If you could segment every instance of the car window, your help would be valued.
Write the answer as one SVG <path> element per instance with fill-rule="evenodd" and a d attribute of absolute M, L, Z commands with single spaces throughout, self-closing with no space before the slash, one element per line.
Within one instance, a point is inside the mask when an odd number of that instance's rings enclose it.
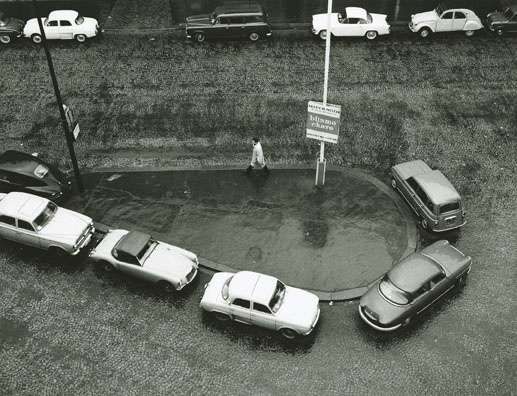
<path fill-rule="evenodd" d="M 136 257 L 133 256 L 125 252 L 114 251 L 114 258 L 115 256 L 118 260 L 129 264 L 140 265 Z"/>
<path fill-rule="evenodd" d="M 228 18 L 228 23 L 231 24 L 235 25 L 239 24 L 243 24 L 243 17 L 241 16 L 233 16 Z"/>
<path fill-rule="evenodd" d="M 224 24 L 224 25 L 228 24 L 228 18 L 226 17 L 220 17 L 215 20 L 215 24 L 217 25 L 218 24 Z"/>
<path fill-rule="evenodd" d="M 430 213 L 434 213 L 434 206 L 432 202 L 430 200 L 427 195 L 422 189 L 418 188 L 416 192 L 416 193 L 421 200 L 424 205 L 432 212 Z"/>
<path fill-rule="evenodd" d="M 47 26 L 52 27 L 57 27 L 58 25 L 58 21 L 49 21 L 47 25 Z"/>
<path fill-rule="evenodd" d="M 358 18 L 348 18 L 348 22 L 346 23 L 351 24 L 356 24 L 358 23 L 360 19 Z"/>
<path fill-rule="evenodd" d="M 47 205 L 34 221 L 34 225 L 37 230 L 41 230 L 54 216 L 58 208 L 53 202 L 48 202 L 48 204 Z"/>
<path fill-rule="evenodd" d="M 1 216 L 0 217 L 0 222 L 6 224 L 13 226 L 15 226 L 15 219 L 12 217 L 3 215 Z"/>
<path fill-rule="evenodd" d="M 466 19 L 466 17 L 464 13 L 462 12 L 455 12 L 455 14 L 454 18 L 457 19 Z"/>
<path fill-rule="evenodd" d="M 460 202 L 454 202 L 452 203 L 445 204 L 441 206 L 440 207 L 440 212 L 441 214 L 446 213 L 452 211 L 459 210 L 460 208 Z"/>
<path fill-rule="evenodd" d="M 225 282 L 223 286 L 222 291 L 221 293 L 224 300 L 227 300 L 229 296 L 229 287 L 230 283 L 233 278 L 233 276 L 230 276 Z"/>
<path fill-rule="evenodd" d="M 441 18 L 444 19 L 453 19 L 453 17 L 454 13 L 452 12 L 446 12 L 442 14 Z"/>
<path fill-rule="evenodd" d="M 232 304 L 235 305 L 245 308 L 250 308 L 250 301 L 242 299 L 235 299 Z"/>
<path fill-rule="evenodd" d="M 29 223 L 25 221 L 21 220 L 18 220 L 18 228 L 25 229 L 25 230 L 34 231 L 34 230 L 33 226 Z"/>
<path fill-rule="evenodd" d="M 364 19 L 359 19 L 357 23 L 360 24 L 367 24 L 367 21 Z"/>
<path fill-rule="evenodd" d="M 409 186 L 410 186 L 412 190 L 416 192 L 419 188 L 420 188 L 418 184 L 413 177 L 411 177 L 407 179 L 407 182 Z"/>
<path fill-rule="evenodd" d="M 60 26 L 72 26 L 71 22 L 66 20 L 61 20 L 60 22 Z"/>
<path fill-rule="evenodd" d="M 445 278 L 445 274 L 441 273 L 437 275 L 432 279 L 431 279 L 430 283 L 430 287 L 431 289 L 433 288 Z"/>
<path fill-rule="evenodd" d="M 264 305 L 258 303 L 254 303 L 253 306 L 253 310 L 269 314 L 271 314 L 271 312 L 269 308 Z"/>
<path fill-rule="evenodd" d="M 286 289 L 285 285 L 281 282 L 277 280 L 277 284 L 275 290 L 271 299 L 269 303 L 269 308 L 270 308 L 272 312 L 276 313 L 279 309 L 282 304 L 285 294 Z"/>
<path fill-rule="evenodd" d="M 264 22 L 264 18 L 260 16 L 256 15 L 258 16 L 246 16 L 244 19 L 244 23 L 257 23 Z"/>
<path fill-rule="evenodd" d="M 399 305 L 406 305 L 411 302 L 411 298 L 409 294 L 394 285 L 389 278 L 387 273 L 383 278 L 379 284 L 379 291 L 387 300 Z"/>
<path fill-rule="evenodd" d="M 79 14 L 75 21 L 76 25 L 79 25 L 83 23 L 84 22 L 84 18 L 80 15 Z"/>

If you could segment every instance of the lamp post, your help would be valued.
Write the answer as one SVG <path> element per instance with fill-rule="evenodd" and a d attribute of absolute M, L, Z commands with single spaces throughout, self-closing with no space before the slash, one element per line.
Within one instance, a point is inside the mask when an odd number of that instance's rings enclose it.
<path fill-rule="evenodd" d="M 84 193 L 84 186 L 78 165 L 73 145 L 75 140 L 69 127 L 66 117 L 64 108 L 55 73 L 51 56 L 39 12 L 38 6 L 36 0 L 32 0 L 34 7 L 42 39 L 42 42 L 45 52 L 56 98 L 66 139 L 69 152 L 79 193 Z"/>

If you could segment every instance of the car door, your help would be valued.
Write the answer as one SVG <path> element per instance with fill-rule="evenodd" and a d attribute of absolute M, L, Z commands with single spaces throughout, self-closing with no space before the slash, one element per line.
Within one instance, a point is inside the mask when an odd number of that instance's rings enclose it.
<path fill-rule="evenodd" d="M 463 30 L 467 20 L 466 16 L 463 12 L 457 11 L 454 14 L 454 16 L 452 28 L 453 31 L 461 31 Z"/>
<path fill-rule="evenodd" d="M 348 18 L 348 25 L 347 32 L 348 32 L 347 36 L 360 36 L 364 35 L 363 31 L 364 29 L 362 24 L 360 23 L 361 19 L 359 18 Z"/>
<path fill-rule="evenodd" d="M 130 255 L 124 252 L 117 252 L 117 258 L 115 264 L 116 269 L 130 276 L 142 278 L 142 269 L 136 257 Z"/>
<path fill-rule="evenodd" d="M 75 27 L 70 21 L 66 20 L 61 20 L 59 21 L 60 27 L 59 34 L 61 39 L 73 39 L 74 35 Z"/>
<path fill-rule="evenodd" d="M 44 28 L 45 34 L 47 39 L 59 39 L 60 37 L 59 33 L 60 29 L 58 20 L 48 20 Z"/>
<path fill-rule="evenodd" d="M 251 314 L 251 324 L 266 328 L 277 330 L 277 324 L 275 316 L 267 306 L 254 302 L 252 307 Z"/>
<path fill-rule="evenodd" d="M 229 27 L 228 18 L 226 17 L 218 17 L 215 21 L 212 27 L 206 32 L 208 37 L 208 35 L 213 38 L 221 38 L 228 37 L 229 33 Z"/>
<path fill-rule="evenodd" d="M 16 230 L 16 221 L 14 217 L 4 215 L 0 215 L 0 236 L 6 239 L 12 240 L 16 240 L 17 235 Z"/>
<path fill-rule="evenodd" d="M 246 26 L 244 22 L 244 18 L 241 16 L 230 16 L 232 17 L 228 17 L 228 37 L 243 37 L 247 34 L 246 30 Z"/>
<path fill-rule="evenodd" d="M 229 305 L 229 312 L 232 317 L 235 321 L 241 322 L 247 324 L 251 324 L 251 315 L 250 308 L 251 304 L 249 300 L 237 298 Z"/>
<path fill-rule="evenodd" d="M 415 212 L 419 213 L 419 206 L 417 202 L 416 190 L 419 189 L 418 183 L 417 183 L 412 176 L 407 179 L 400 186 L 400 190 L 402 194 L 408 202 Z"/>
<path fill-rule="evenodd" d="M 46 247 L 46 244 L 42 243 L 40 235 L 36 232 L 33 226 L 29 223 L 25 221 L 17 219 L 16 239 L 21 243 L 32 246 L 39 247 Z"/>
<path fill-rule="evenodd" d="M 438 20 L 436 26 L 436 32 L 446 32 L 451 31 L 453 30 L 454 12 L 455 11 L 445 11 Z"/>
<path fill-rule="evenodd" d="M 451 284 L 443 273 L 437 275 L 425 285 L 426 293 L 422 296 L 422 300 L 420 302 L 417 313 L 420 313 L 437 300 L 445 293 L 449 290 L 452 285 Z"/>

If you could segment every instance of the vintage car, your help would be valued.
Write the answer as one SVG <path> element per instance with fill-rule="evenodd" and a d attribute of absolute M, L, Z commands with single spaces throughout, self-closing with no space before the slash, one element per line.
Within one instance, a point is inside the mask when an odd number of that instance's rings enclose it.
<path fill-rule="evenodd" d="M 438 170 L 432 170 L 423 160 L 415 160 L 393 166 L 391 169 L 391 184 L 393 188 L 397 189 L 406 200 L 421 220 L 422 227 L 437 232 L 452 230 L 462 226 L 466 223 L 461 197 L 457 191 L 445 176 Z"/>
<path fill-rule="evenodd" d="M 63 174 L 59 169 L 43 161 L 39 157 L 18 151 L 9 150 L 0 155 L 0 192 L 4 193 L 14 191 L 26 192 L 44 197 L 53 201 L 57 201 L 71 192 L 71 183 L 68 177 Z"/>
<path fill-rule="evenodd" d="M 99 262 L 106 271 L 117 271 L 157 284 L 163 291 L 170 292 L 181 290 L 195 278 L 198 270 L 199 261 L 196 255 L 189 251 L 154 239 L 148 234 L 136 231 L 130 231 L 118 229 L 108 230 L 101 240 L 90 253 L 90 257 L 95 261 Z"/>
<path fill-rule="evenodd" d="M 507 32 L 517 32 L 517 4 L 514 4 L 506 9 L 504 12 L 495 12 L 487 14 L 486 22 L 486 26 L 490 31 L 494 33 L 498 36 L 501 36 Z"/>
<path fill-rule="evenodd" d="M 92 219 L 84 215 L 58 206 L 47 199 L 23 192 L 12 192 L 7 194 L 0 192 L 0 237 L 53 252 L 59 256 L 76 255 L 89 243 L 95 230 Z"/>
<path fill-rule="evenodd" d="M 8 16 L 1 11 L 0 12 L 0 43 L 7 44 L 11 42 L 13 38 L 21 37 L 23 34 L 23 28 L 25 23 L 21 19 L 12 18 Z"/>
<path fill-rule="evenodd" d="M 59 10 L 50 12 L 47 18 L 41 18 L 45 35 L 47 39 L 74 39 L 80 42 L 84 42 L 87 38 L 91 38 L 98 35 L 101 30 L 96 19 L 82 16 L 76 11 L 70 10 Z M 37 19 L 34 18 L 27 21 L 23 31 L 23 35 L 29 38 L 36 43 L 41 43 L 42 39 L 40 30 Z"/>
<path fill-rule="evenodd" d="M 466 36 L 472 36 L 476 30 L 483 28 L 483 24 L 477 15 L 472 10 L 461 8 L 449 8 L 443 3 L 437 6 L 434 10 L 412 15 L 410 20 L 409 27 L 412 32 L 417 33 L 423 38 L 427 37 L 432 33 L 459 31 L 464 31 Z"/>
<path fill-rule="evenodd" d="M 247 38 L 252 41 L 256 41 L 262 38 L 271 36 L 272 32 L 267 13 L 261 5 L 253 1 L 245 2 L 228 2 L 224 5 L 218 7 L 210 14 L 196 15 L 187 17 L 185 30 L 187 39 L 191 39 L 199 43 L 209 39 Z"/>
<path fill-rule="evenodd" d="M 360 299 L 359 308 L 360 317 L 369 325 L 375 329 L 382 331 L 393 331 L 409 323 L 411 319 L 437 300 L 453 287 L 465 285 L 467 276 L 471 269 L 471 257 L 464 254 L 444 240 L 440 240 L 418 252 L 413 253 L 397 264 L 369 289 Z"/>
<path fill-rule="evenodd" d="M 206 286 L 200 305 L 205 310 L 214 314 L 216 318 L 223 321 L 230 319 L 247 324 L 259 326 L 278 331 L 286 338 L 293 339 L 300 335 L 307 335 L 312 332 L 318 321 L 320 313 L 318 297 L 306 291 L 286 285 L 274 277 L 250 271 L 242 271 L 237 273 L 223 272 L 215 274 Z"/>
<path fill-rule="evenodd" d="M 370 14 L 365 9 L 357 7 L 347 7 L 344 14 L 336 13 L 331 13 L 330 30 L 333 36 L 363 36 L 370 40 L 374 39 L 379 35 L 386 35 L 390 33 L 390 26 L 386 20 L 387 15 L 379 14 Z M 312 33 L 325 40 L 327 36 L 328 14 L 316 14 L 312 16 L 312 24 L 311 29 Z"/>

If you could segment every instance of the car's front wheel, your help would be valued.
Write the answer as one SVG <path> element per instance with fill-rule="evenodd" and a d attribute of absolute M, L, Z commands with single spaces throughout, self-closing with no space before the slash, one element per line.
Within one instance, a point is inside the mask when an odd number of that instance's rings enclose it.
<path fill-rule="evenodd" d="M 37 34 L 33 34 L 31 37 L 32 41 L 37 44 L 40 44 L 42 41 L 42 39 L 41 35 Z"/>
<path fill-rule="evenodd" d="M 322 40 L 326 40 L 327 36 L 327 31 L 325 30 L 323 30 L 319 32 L 319 36 Z"/>
<path fill-rule="evenodd" d="M 283 328 L 279 331 L 282 335 L 284 337 L 291 340 L 296 338 L 298 334 L 297 332 L 292 329 L 287 328 Z"/>
<path fill-rule="evenodd" d="M 220 312 L 214 311 L 213 313 L 216 319 L 220 321 L 227 321 L 231 318 L 229 316 L 225 314 Z"/>
<path fill-rule="evenodd" d="M 425 38 L 426 38 L 431 34 L 431 30 L 429 28 L 425 27 L 421 29 L 420 28 L 419 33 L 420 37 Z"/>
<path fill-rule="evenodd" d="M 366 34 L 366 38 L 369 40 L 373 40 L 377 37 L 378 33 L 375 31 L 368 31 Z"/>
<path fill-rule="evenodd" d="M 158 285 L 161 289 L 162 290 L 167 293 L 172 293 L 177 290 L 175 288 L 170 282 L 165 281 L 161 281 L 157 283 L 159 284 Z"/>
<path fill-rule="evenodd" d="M 206 37 L 204 33 L 202 32 L 196 32 L 194 36 L 194 40 L 198 43 L 204 42 Z"/>
<path fill-rule="evenodd" d="M 113 272 L 115 270 L 114 266 L 110 263 L 106 261 L 101 261 L 100 264 L 103 270 L 105 270 L 107 272 Z"/>
<path fill-rule="evenodd" d="M 60 258 L 67 257 L 69 256 L 67 252 L 63 249 L 59 247 L 51 247 L 49 250 L 50 252 Z"/>
<path fill-rule="evenodd" d="M 253 32 L 249 34 L 249 39 L 254 42 L 258 40 L 259 38 L 259 34 L 255 32 Z"/>
<path fill-rule="evenodd" d="M 0 35 L 0 42 L 4 44 L 7 44 L 11 42 L 11 37 L 8 35 Z"/>
<path fill-rule="evenodd" d="M 470 37 L 474 35 L 474 31 L 472 30 L 467 30 L 466 32 L 465 30 L 465 35 L 468 37 Z"/>
<path fill-rule="evenodd" d="M 504 29 L 500 28 L 498 28 L 498 30 L 497 28 L 495 32 L 496 34 L 496 35 L 500 37 L 504 35 Z"/>
<path fill-rule="evenodd" d="M 75 36 L 75 39 L 80 43 L 84 43 L 86 40 L 86 36 L 83 34 L 79 34 Z"/>

